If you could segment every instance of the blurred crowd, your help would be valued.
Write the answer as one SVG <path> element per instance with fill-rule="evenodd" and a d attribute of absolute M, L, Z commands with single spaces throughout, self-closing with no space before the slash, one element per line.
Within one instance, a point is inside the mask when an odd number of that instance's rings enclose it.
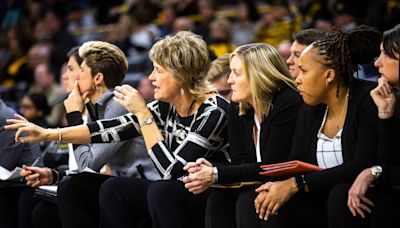
<path fill-rule="evenodd" d="M 4 0 L 0 2 L 0 43 L 0 96 L 7 104 L 22 112 L 36 110 L 39 116 L 34 118 L 45 119 L 47 126 L 63 126 L 63 108 L 62 102 L 66 96 L 62 76 L 66 69 L 67 53 L 71 48 L 90 40 L 103 40 L 117 45 L 127 56 L 129 68 L 123 83 L 127 83 L 136 87 L 142 77 L 147 76 L 153 67 L 148 58 L 148 52 L 156 39 L 181 30 L 192 31 L 202 36 L 207 43 L 212 54 L 211 58 L 215 58 L 231 52 L 239 45 L 254 42 L 265 42 L 277 47 L 284 59 L 289 57 L 293 33 L 308 28 L 316 28 L 322 30 L 330 30 L 335 26 L 347 31 L 359 24 L 373 25 L 382 31 L 392 27 L 400 21 L 400 2 L 396 0 L 345 1 L 341 0 L 274 0 L 268 1 L 238 0 L 98 0 Z"/>

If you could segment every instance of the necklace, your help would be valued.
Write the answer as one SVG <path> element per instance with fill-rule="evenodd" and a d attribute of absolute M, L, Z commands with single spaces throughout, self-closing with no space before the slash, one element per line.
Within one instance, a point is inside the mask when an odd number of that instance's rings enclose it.
<path fill-rule="evenodd" d="M 182 126 L 182 128 L 177 129 L 175 133 L 176 133 L 177 139 L 178 142 L 182 142 L 186 137 L 187 133 L 185 129 L 185 126 Z M 187 115 L 188 116 L 190 115 L 193 109 L 196 99 L 193 99 L 193 100 L 188 110 Z M 176 128 L 181 125 L 180 122 L 180 118 L 178 113 L 176 113 Z"/>
<path fill-rule="evenodd" d="M 340 128 L 342 123 L 344 123 L 345 113 L 347 109 L 348 105 L 349 90 L 347 90 L 347 91 L 343 107 L 342 112 L 340 116 L 340 118 L 336 125 L 336 131 L 339 131 Z"/>

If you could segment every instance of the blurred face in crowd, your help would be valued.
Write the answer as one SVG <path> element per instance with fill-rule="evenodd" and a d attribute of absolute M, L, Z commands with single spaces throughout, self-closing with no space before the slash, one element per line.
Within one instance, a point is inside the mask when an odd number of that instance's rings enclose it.
<path fill-rule="evenodd" d="M 375 61 L 374 65 L 379 69 L 379 74 L 383 77 L 388 80 L 391 85 L 394 86 L 399 87 L 399 60 L 397 59 L 392 58 L 386 55 L 382 44 L 381 44 L 380 48 L 381 52 L 379 58 Z M 400 58 L 399 54 L 397 54 L 396 58 Z"/>
<path fill-rule="evenodd" d="M 229 75 L 222 75 L 222 76 L 212 82 L 216 89 L 218 93 L 219 94 L 228 100 L 231 100 L 232 92 L 230 84 L 228 83 L 228 79 Z"/>
<path fill-rule="evenodd" d="M 300 71 L 298 66 L 299 64 L 299 58 L 304 49 L 308 46 L 306 45 L 299 44 L 297 41 L 294 41 L 290 49 L 290 55 L 286 62 L 289 68 L 289 71 L 293 79 L 296 79 Z"/>
<path fill-rule="evenodd" d="M 41 88 L 44 89 L 49 88 L 54 82 L 54 75 L 51 73 L 50 73 L 46 64 L 40 64 L 38 65 L 37 65 L 34 71 L 34 76 L 36 85 Z"/>
<path fill-rule="evenodd" d="M 69 93 L 72 91 L 75 81 L 79 80 L 80 78 L 80 70 L 81 72 L 80 66 L 76 60 L 75 57 L 71 56 L 68 61 L 67 65 L 66 70 L 62 77 L 63 81 L 64 87 L 67 93 Z"/>
<path fill-rule="evenodd" d="M 155 86 L 154 93 L 154 99 L 166 102 L 171 103 L 177 99 L 181 98 L 180 91 L 181 87 L 171 72 L 164 68 L 162 66 L 155 62 L 153 62 L 154 69 L 149 77 L 151 81 L 153 86 Z"/>
<path fill-rule="evenodd" d="M 30 121 L 39 117 L 43 115 L 43 112 L 38 109 L 37 108 L 32 101 L 28 96 L 24 96 L 20 102 L 19 105 L 19 110 L 24 117 L 28 120 Z"/>
<path fill-rule="evenodd" d="M 230 75 L 228 79 L 228 83 L 231 85 L 232 93 L 231 100 L 235 102 L 246 102 L 251 104 L 252 102 L 252 94 L 251 92 L 249 83 L 245 75 L 242 62 L 238 56 L 234 55 L 231 60 L 230 63 L 230 67 L 231 71 Z"/>

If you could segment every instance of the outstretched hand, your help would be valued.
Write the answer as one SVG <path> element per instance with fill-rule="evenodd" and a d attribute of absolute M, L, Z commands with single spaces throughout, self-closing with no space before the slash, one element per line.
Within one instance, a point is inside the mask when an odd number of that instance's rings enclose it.
<path fill-rule="evenodd" d="M 18 114 L 13 115 L 17 118 L 15 119 L 7 119 L 7 123 L 9 124 L 4 127 L 4 128 L 8 130 L 17 130 L 17 131 L 15 135 L 15 141 L 23 143 L 34 142 L 44 141 L 48 140 L 46 136 L 47 130 L 36 125 L 30 122 L 22 116 Z"/>

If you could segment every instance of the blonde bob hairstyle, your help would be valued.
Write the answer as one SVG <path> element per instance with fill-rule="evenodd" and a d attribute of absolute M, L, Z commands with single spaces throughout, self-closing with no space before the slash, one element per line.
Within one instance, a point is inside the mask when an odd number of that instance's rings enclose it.
<path fill-rule="evenodd" d="M 243 68 L 243 73 L 246 79 L 249 83 L 250 89 L 252 93 L 254 107 L 248 103 L 240 102 L 239 105 L 240 109 L 239 114 L 241 115 L 245 114 L 248 110 L 254 109 L 256 114 L 261 117 L 268 114 L 271 107 L 274 94 L 284 87 L 288 86 L 296 90 L 296 86 L 285 63 L 282 59 L 277 50 L 271 45 L 264 43 L 255 43 L 239 46 L 230 56 L 230 60 L 235 56 L 241 60 Z"/>
<path fill-rule="evenodd" d="M 163 39 L 160 40 L 155 43 L 149 52 L 149 56 L 151 61 L 155 62 L 172 73 L 176 81 L 180 84 L 184 91 L 188 91 L 197 100 L 204 99 L 209 94 L 216 91 L 206 79 L 206 74 L 209 68 L 210 62 L 208 54 L 208 49 L 205 41 L 200 36 L 191 32 L 183 31 L 175 34 L 167 36 Z"/>

